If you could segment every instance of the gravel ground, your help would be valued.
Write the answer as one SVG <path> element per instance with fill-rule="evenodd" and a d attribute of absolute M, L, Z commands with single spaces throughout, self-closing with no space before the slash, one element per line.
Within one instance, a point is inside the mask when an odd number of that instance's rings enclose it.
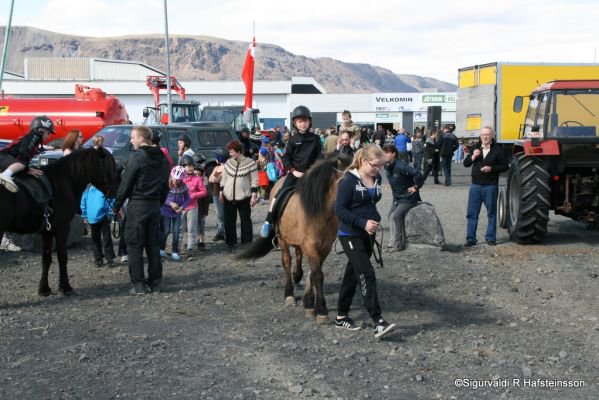
<path fill-rule="evenodd" d="M 411 244 L 405 252 L 384 254 L 385 267 L 377 270 L 379 296 L 385 318 L 402 328 L 380 341 L 374 339 L 372 326 L 358 296 L 351 316 L 365 328 L 352 333 L 329 325 L 319 325 L 304 316 L 303 308 L 284 305 L 279 251 L 251 264 L 237 261 L 222 243 L 209 243 L 206 249 L 185 262 L 166 261 L 163 293 L 131 298 L 126 264 L 113 269 L 93 267 L 89 236 L 69 253 L 69 270 L 76 295 L 37 297 L 41 257 L 32 253 L 0 253 L 0 399 L 299 399 L 303 398 L 358 399 L 599 399 L 599 383 L 599 246 L 599 235 L 571 221 L 553 217 L 545 245 L 521 246 L 509 242 L 505 231 L 499 229 L 498 246 L 479 245 L 460 253 L 449 253 L 430 246 Z M 453 187 L 429 184 L 424 187 L 422 197 L 435 205 L 449 243 L 462 244 L 465 236 L 466 171 L 458 164 Z M 332 319 L 346 257 L 332 253 L 325 262 L 325 291 Z M 255 233 L 265 213 L 266 205 L 258 205 L 254 213 Z M 57 265 L 51 267 L 50 286 L 57 291 Z M 214 216 L 208 217 L 208 238 L 214 236 Z M 390 204 L 387 194 L 379 207 L 385 214 Z M 479 241 L 485 229 L 483 217 L 479 229 Z"/>

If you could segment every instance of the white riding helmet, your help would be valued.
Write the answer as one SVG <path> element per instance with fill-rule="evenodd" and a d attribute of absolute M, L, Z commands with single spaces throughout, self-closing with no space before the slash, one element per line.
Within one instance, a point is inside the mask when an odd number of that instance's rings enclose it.
<path fill-rule="evenodd" d="M 185 168 L 182 166 L 176 166 L 174 167 L 173 167 L 170 174 L 172 178 L 177 179 L 183 179 L 185 176 Z"/>

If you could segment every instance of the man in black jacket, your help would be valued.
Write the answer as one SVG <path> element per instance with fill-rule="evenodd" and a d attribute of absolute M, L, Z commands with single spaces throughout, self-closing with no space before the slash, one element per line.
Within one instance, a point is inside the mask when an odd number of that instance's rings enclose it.
<path fill-rule="evenodd" d="M 130 142 L 135 150 L 128 158 L 123 178 L 118 190 L 114 208 L 115 216 L 119 211 L 128 197 L 129 201 L 127 208 L 127 222 L 124 233 L 127 241 L 128 258 L 130 278 L 133 286 L 129 292 L 133 295 L 141 295 L 153 291 L 159 291 L 162 277 L 162 266 L 160 256 L 160 231 L 159 226 L 161 218 L 160 208 L 166 197 L 169 189 L 168 185 L 169 167 L 167 160 L 160 148 L 151 145 L 152 132 L 147 126 L 136 126 L 132 129 Z M 143 252 L 145 248 L 148 259 L 148 278 L 146 283 L 144 273 Z"/>
<path fill-rule="evenodd" d="M 463 163 L 466 168 L 472 166 L 472 183 L 469 191 L 467 211 L 467 230 L 465 247 L 470 247 L 477 244 L 476 233 L 481 206 L 484 202 L 487 212 L 488 224 L 485 239 L 486 243 L 492 246 L 496 245 L 496 221 L 499 173 L 509 170 L 508 162 L 503 149 L 500 145 L 494 142 L 494 130 L 490 127 L 482 127 L 480 137 L 481 142 L 472 153 L 467 155 Z"/>
<path fill-rule="evenodd" d="M 445 125 L 439 139 L 438 146 L 439 150 L 439 154 L 441 158 L 441 165 L 444 177 L 445 177 L 445 186 L 451 186 L 451 168 L 453 155 L 459 144 L 457 137 L 453 133 L 449 125 Z"/>

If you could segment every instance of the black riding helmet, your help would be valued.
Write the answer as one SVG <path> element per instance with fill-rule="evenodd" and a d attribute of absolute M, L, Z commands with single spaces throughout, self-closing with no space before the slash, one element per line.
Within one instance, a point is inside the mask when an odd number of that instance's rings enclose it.
<path fill-rule="evenodd" d="M 291 119 L 295 126 L 295 119 L 299 117 L 305 117 L 309 118 L 310 122 L 309 128 L 310 127 L 312 126 L 312 118 L 310 110 L 305 106 L 301 105 L 296 107 L 295 107 L 291 115 Z"/>
<path fill-rule="evenodd" d="M 51 132 L 51 133 L 55 133 L 54 126 L 54 124 L 51 119 L 46 116 L 38 116 L 33 119 L 30 124 L 30 129 L 31 131 L 35 131 L 37 133 L 41 133 L 40 129 L 45 129 Z"/>
<path fill-rule="evenodd" d="M 206 166 L 205 161 L 206 163 L 206 158 L 201 154 L 195 154 L 194 157 L 195 161 L 194 168 L 195 170 L 204 171 L 205 171 Z"/>
<path fill-rule="evenodd" d="M 178 141 L 183 141 L 186 147 L 191 147 L 191 138 L 187 135 L 186 134 L 182 134 L 177 140 Z"/>
<path fill-rule="evenodd" d="M 310 110 L 305 106 L 301 105 L 296 107 L 295 107 L 292 113 L 291 118 L 293 120 L 298 117 L 306 117 L 310 119 L 311 120 L 312 118 Z"/>
<path fill-rule="evenodd" d="M 152 133 L 151 142 L 153 145 L 157 145 L 160 143 L 161 139 L 161 132 L 157 130 L 152 130 Z"/>
<path fill-rule="evenodd" d="M 183 156 L 180 161 L 179 164 L 183 166 L 191 165 L 195 165 L 195 162 L 192 156 L 188 155 L 183 155 Z"/>

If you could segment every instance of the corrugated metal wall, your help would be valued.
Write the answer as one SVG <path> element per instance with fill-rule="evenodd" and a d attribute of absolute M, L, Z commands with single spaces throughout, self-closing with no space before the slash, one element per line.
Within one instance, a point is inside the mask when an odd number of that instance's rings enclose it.
<path fill-rule="evenodd" d="M 25 78 L 31 80 L 90 80 L 90 58 L 27 58 L 25 61 Z"/>
<path fill-rule="evenodd" d="M 111 62 L 100 60 L 94 60 L 93 65 L 93 74 L 91 79 L 96 80 L 140 80 L 145 81 L 147 75 L 155 75 L 157 74 L 142 65 L 138 64 Z"/>

